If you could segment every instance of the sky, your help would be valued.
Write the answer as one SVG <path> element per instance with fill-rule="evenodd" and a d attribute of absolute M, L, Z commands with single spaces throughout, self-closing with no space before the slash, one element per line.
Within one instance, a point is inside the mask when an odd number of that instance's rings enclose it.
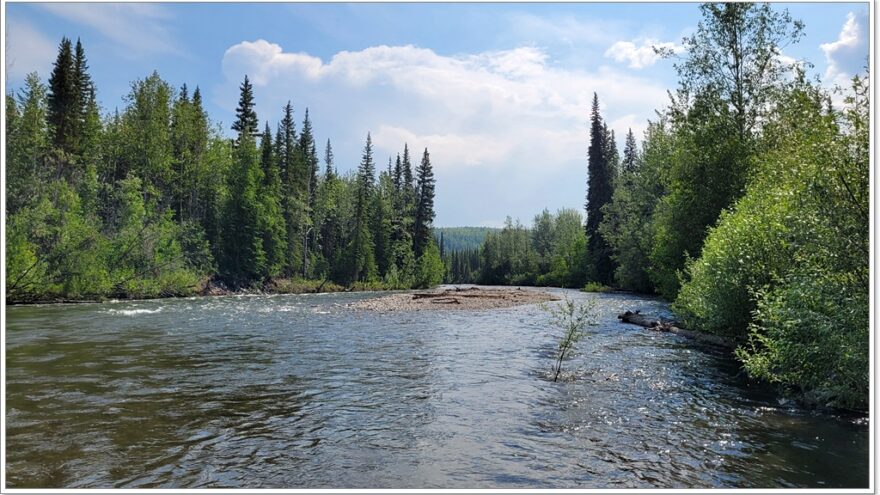
<path fill-rule="evenodd" d="M 593 93 L 597 93 L 604 118 L 617 135 L 620 147 L 629 128 L 639 140 L 647 124 L 668 101 L 667 91 L 678 86 L 672 60 L 655 57 L 651 45 L 662 45 L 680 53 L 682 38 L 694 32 L 701 17 L 696 3 L 482 3 L 478 4 L 332 3 L 220 3 L 6 3 L 5 77 L 8 91 L 20 88 L 27 73 L 35 70 L 44 80 L 48 77 L 62 36 L 82 40 L 103 111 L 123 110 L 131 82 L 157 71 L 170 85 L 201 89 L 208 113 L 229 135 L 243 75 L 253 82 L 258 117 L 275 127 L 285 103 L 291 100 L 299 127 L 307 107 L 321 152 L 330 138 L 339 172 L 357 169 L 368 131 L 372 137 L 377 165 L 381 168 L 407 144 L 416 161 L 427 147 L 436 176 L 435 226 L 501 226 L 508 215 L 527 224 L 543 209 L 583 208 L 586 190 L 589 106 Z M 784 59 L 810 62 L 825 85 L 843 84 L 865 65 L 869 50 L 869 3 L 780 3 L 805 24 L 805 34 L 800 43 L 783 48 Z"/>

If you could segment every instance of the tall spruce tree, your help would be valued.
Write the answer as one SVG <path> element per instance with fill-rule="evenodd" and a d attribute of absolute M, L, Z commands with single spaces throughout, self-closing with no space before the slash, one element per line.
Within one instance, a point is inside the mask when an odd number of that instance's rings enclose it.
<path fill-rule="evenodd" d="M 356 191 L 354 218 L 354 228 L 350 244 L 351 282 L 372 279 L 376 274 L 373 239 L 369 227 L 371 199 L 374 191 L 375 166 L 373 160 L 371 137 L 368 133 L 360 165 L 358 169 Z"/>
<path fill-rule="evenodd" d="M 6 187 L 7 197 L 6 210 L 8 215 L 14 214 L 21 208 L 37 199 L 40 189 L 44 185 L 46 177 L 43 167 L 43 160 L 49 144 L 49 130 L 46 124 L 47 107 L 46 89 L 35 72 L 27 75 L 24 89 L 19 91 L 17 98 L 7 97 L 7 150 Z"/>
<path fill-rule="evenodd" d="M 231 128 L 239 133 L 239 137 L 244 134 L 254 137 L 258 129 L 258 121 L 256 113 L 254 109 L 254 98 L 252 85 L 246 75 L 240 87 L 240 97 L 238 106 L 236 110 L 236 119 Z"/>
<path fill-rule="evenodd" d="M 324 180 L 328 180 L 335 176 L 334 157 L 331 144 L 330 139 L 328 139 L 326 144 L 324 157 L 325 163 L 325 169 Z"/>
<path fill-rule="evenodd" d="M 259 198 L 261 206 L 260 219 L 260 231 L 266 256 L 267 273 L 270 277 L 279 275 L 283 267 L 287 247 L 285 238 L 286 230 L 281 209 L 281 181 L 270 128 L 267 122 L 261 140 L 261 157 L 262 181 L 259 193 Z"/>
<path fill-rule="evenodd" d="M 94 145 L 94 142 L 87 142 L 85 136 L 89 115 L 89 111 L 95 103 L 94 98 L 95 93 L 91 77 L 88 72 L 88 65 L 84 49 L 78 37 L 75 47 L 74 55 L 73 82 L 76 100 L 75 105 L 75 109 L 78 115 L 76 117 L 73 132 L 76 140 L 74 152 L 79 155 L 89 150 L 89 145 Z"/>
<path fill-rule="evenodd" d="M 285 272 L 289 276 L 301 272 L 302 260 L 302 246 L 300 234 L 304 205 L 301 198 L 301 190 L 298 172 L 300 161 L 299 156 L 299 149 L 293 116 L 292 104 L 289 100 L 283 110 L 283 117 L 280 124 L 278 134 L 279 140 L 276 144 L 278 151 L 279 170 L 281 175 L 282 187 L 282 210 L 287 231 L 286 236 L 288 243 Z"/>
<path fill-rule="evenodd" d="M 49 81 L 48 108 L 48 119 L 52 136 L 52 142 L 55 147 L 67 153 L 72 153 L 76 151 L 76 138 L 75 133 L 79 125 L 81 97 L 76 82 L 77 77 L 72 46 L 70 40 L 64 36 L 60 44 L 58 54 Z"/>
<path fill-rule="evenodd" d="M 234 153 L 234 161 L 228 180 L 230 195 L 226 205 L 222 235 L 224 248 L 221 270 L 227 282 L 234 287 L 246 287 L 268 276 L 266 255 L 260 230 L 260 202 L 259 195 L 262 173 L 253 134 L 256 126 L 256 116 L 251 87 L 246 77 L 241 87 L 241 95 L 236 113 L 238 117 L 231 128 L 238 130 L 237 146 Z"/>
<path fill-rule="evenodd" d="M 632 131 L 632 129 L 628 129 L 625 144 L 621 172 L 624 173 L 632 173 L 638 165 L 637 161 L 638 159 L 638 151 L 636 141 Z"/>
<path fill-rule="evenodd" d="M 415 185 L 412 166 L 408 149 L 408 145 L 405 143 L 402 160 L 404 196 L 404 202 L 406 214 L 411 217 L 414 215 L 416 202 Z"/>
<path fill-rule="evenodd" d="M 302 276 L 308 279 L 310 272 L 310 254 L 314 249 L 317 239 L 317 233 L 314 227 L 314 219 L 317 188 L 317 180 L 318 158 L 308 108 L 306 108 L 299 144 L 301 158 L 302 176 L 301 188 L 302 192 L 302 202 L 305 207 L 302 217 L 304 221 L 301 228 L 303 256 L 302 261 Z"/>
<path fill-rule="evenodd" d="M 414 226 L 413 247 L 414 254 L 417 259 L 423 254 L 431 239 L 432 222 L 435 216 L 434 207 L 435 181 L 428 151 L 426 147 L 421 161 L 417 171 L 417 201 Z"/>
<path fill-rule="evenodd" d="M 608 285 L 612 283 L 613 267 L 611 256 L 611 250 L 606 241 L 599 232 L 599 227 L 603 219 L 603 206 L 611 201 L 613 190 L 612 182 L 613 174 L 609 161 L 608 144 L 607 140 L 610 135 L 607 130 L 600 113 L 598 97 L 594 92 L 591 113 L 591 118 L 588 172 L 588 186 L 586 208 L 587 214 L 586 227 L 588 264 L 591 268 L 590 272 L 594 281 Z"/>

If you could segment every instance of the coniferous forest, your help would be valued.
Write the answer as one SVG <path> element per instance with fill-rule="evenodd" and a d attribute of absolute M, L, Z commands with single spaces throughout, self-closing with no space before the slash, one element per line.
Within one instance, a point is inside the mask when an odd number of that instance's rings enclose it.
<path fill-rule="evenodd" d="M 619 289 L 659 295 L 673 303 L 673 310 L 686 327 L 729 338 L 749 375 L 774 383 L 814 404 L 866 409 L 869 401 L 869 93 L 867 69 L 847 87 L 830 91 L 806 76 L 807 61 L 787 65 L 778 58 L 781 49 L 800 40 L 803 24 L 768 4 L 701 4 L 701 21 L 695 34 L 682 40 L 687 54 L 661 53 L 674 60 L 680 83 L 638 144 L 631 130 L 625 137 L 622 155 L 603 117 L 598 95 L 594 95 L 589 126 L 588 179 L 585 222 L 576 210 L 545 211 L 535 216 L 530 229 L 509 218 L 501 232 L 490 232 L 480 249 L 445 252 L 449 282 L 585 287 L 591 290 Z"/>
<path fill-rule="evenodd" d="M 288 292 L 358 288 L 407 288 L 432 286 L 442 281 L 443 265 L 431 233 L 435 182 L 429 151 L 411 155 L 407 144 L 389 167 L 378 172 L 368 133 L 357 173 L 338 175 L 331 142 L 317 143 L 307 109 L 298 128 L 290 102 L 284 107 L 282 120 L 274 125 L 260 121 L 254 109 L 256 96 L 246 76 L 243 80 L 231 139 L 205 114 L 200 88 L 174 88 L 156 73 L 132 83 L 122 110 L 102 115 L 83 45 L 65 38 L 61 42 L 50 78 L 44 83 L 37 74 L 30 74 L 23 89 L 6 96 L 7 156 L 7 298 L 11 302 L 176 296 L 230 289 L 249 289 Z"/>

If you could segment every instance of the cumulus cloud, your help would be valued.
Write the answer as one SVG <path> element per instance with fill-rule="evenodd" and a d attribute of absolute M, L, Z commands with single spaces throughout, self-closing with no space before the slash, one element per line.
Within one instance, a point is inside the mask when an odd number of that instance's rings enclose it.
<path fill-rule="evenodd" d="M 40 4 L 43 9 L 71 21 L 91 27 L 116 44 L 129 57 L 142 55 L 146 53 L 173 53 L 178 51 L 166 23 L 171 17 L 164 7 L 155 4 L 137 3 L 76 3 L 64 2 Z"/>
<path fill-rule="evenodd" d="M 827 66 L 825 73 L 826 84 L 848 86 L 850 78 L 861 71 L 867 62 L 869 37 L 867 12 L 856 15 L 850 11 L 836 41 L 819 45 L 825 55 Z"/>
<path fill-rule="evenodd" d="M 238 86 L 246 73 L 254 84 L 258 116 L 276 123 L 282 106 L 291 98 L 299 113 L 307 104 L 317 132 L 331 136 L 341 170 L 355 168 L 366 132 L 371 130 L 378 163 L 382 164 L 407 143 L 414 154 L 429 148 L 438 179 L 444 186 L 438 189 L 438 212 L 455 217 L 456 209 L 472 208 L 517 213 L 512 198 L 493 196 L 493 204 L 479 205 L 489 198 L 485 191 L 501 183 L 520 191 L 519 200 L 526 201 L 531 193 L 541 202 L 549 200 L 542 185 L 560 192 L 554 201 L 571 196 L 557 206 L 576 206 L 582 202 L 587 144 L 587 123 L 593 91 L 597 92 L 610 125 L 622 137 L 628 127 L 640 128 L 638 121 L 648 118 L 665 102 L 666 92 L 659 82 L 602 66 L 595 70 L 567 69 L 554 65 L 545 51 L 531 47 L 450 56 L 414 46 L 376 46 L 357 51 L 342 51 L 325 60 L 306 53 L 287 51 L 277 44 L 264 40 L 238 42 L 226 51 L 221 65 L 226 81 L 212 93 L 216 103 L 232 111 L 238 98 Z M 455 201 L 451 191 L 473 197 L 468 203 Z"/>
<path fill-rule="evenodd" d="M 7 40 L 5 66 L 7 75 L 14 79 L 23 79 L 26 74 L 35 71 L 44 79 L 48 77 L 56 51 L 56 44 L 28 23 L 18 20 L 7 23 Z"/>
<path fill-rule="evenodd" d="M 605 51 L 605 56 L 613 59 L 618 62 L 627 62 L 630 68 L 640 69 L 654 65 L 661 57 L 656 53 L 655 48 L 671 50 L 675 53 L 681 53 L 685 48 L 672 42 L 662 42 L 652 39 L 643 39 L 634 41 L 618 41 Z"/>

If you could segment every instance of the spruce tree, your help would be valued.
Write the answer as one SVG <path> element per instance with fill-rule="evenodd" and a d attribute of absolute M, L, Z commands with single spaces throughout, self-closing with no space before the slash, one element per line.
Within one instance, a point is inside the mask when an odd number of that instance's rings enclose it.
<path fill-rule="evenodd" d="M 246 75 L 243 82 L 240 87 L 240 97 L 238 106 L 236 110 L 236 119 L 231 128 L 239 133 L 239 139 L 242 134 L 246 134 L 252 137 L 255 135 L 258 129 L 258 121 L 254 107 L 254 102 L 253 89 Z"/>
<path fill-rule="evenodd" d="M 628 173 L 633 173 L 637 167 L 638 153 L 637 145 L 631 129 L 628 129 L 624 150 L 621 172 L 625 174 Z"/>
<path fill-rule="evenodd" d="M 292 104 L 289 100 L 283 109 L 283 116 L 279 128 L 279 140 L 276 144 L 278 151 L 278 159 L 282 185 L 282 210 L 287 231 L 286 236 L 288 243 L 285 272 L 289 276 L 299 272 L 302 265 L 302 246 L 300 232 L 303 221 L 302 216 L 305 205 L 301 199 L 301 190 L 298 172 L 300 161 Z"/>
<path fill-rule="evenodd" d="M 588 186 L 586 207 L 587 215 L 586 226 L 588 262 L 591 267 L 593 281 L 608 285 L 612 282 L 613 270 L 610 247 L 598 231 L 603 219 L 603 212 L 602 207 L 611 200 L 613 190 L 612 185 L 612 173 L 609 162 L 608 144 L 607 140 L 610 136 L 600 114 L 598 96 L 594 93 L 591 112 L 591 118 L 588 172 Z"/>
<path fill-rule="evenodd" d="M 330 139 L 328 139 L 326 144 L 324 157 L 325 163 L 325 174 L 324 179 L 329 180 L 334 177 L 335 173 L 334 164 L 334 157 L 331 145 Z"/>
<path fill-rule="evenodd" d="M 45 171 L 42 166 L 49 142 L 49 130 L 46 124 L 47 108 L 46 89 L 35 72 L 27 75 L 24 89 L 19 91 L 17 99 L 7 96 L 7 141 L 6 186 L 7 198 L 6 211 L 8 215 L 13 214 L 26 205 L 36 200 L 41 187 L 46 181 Z"/>
<path fill-rule="evenodd" d="M 67 153 L 74 153 L 76 138 L 75 134 L 80 116 L 80 108 L 79 103 L 81 99 L 76 84 L 77 75 L 75 70 L 74 57 L 70 40 L 64 36 L 60 44 L 59 51 L 49 81 L 48 108 L 48 121 L 51 129 L 53 146 Z"/>
<path fill-rule="evenodd" d="M 405 198 L 406 212 L 410 215 L 414 214 L 416 200 L 415 193 L 415 186 L 412 166 L 408 150 L 408 145 L 405 143 L 402 161 L 403 175 L 403 185 L 405 193 Z"/>
<path fill-rule="evenodd" d="M 281 209 L 281 182 L 270 128 L 267 122 L 261 140 L 261 157 L 262 181 L 259 194 L 259 198 L 261 206 L 260 217 L 260 228 L 266 259 L 267 274 L 274 277 L 280 273 L 284 263 L 287 245 L 285 240 L 286 230 Z"/>
<path fill-rule="evenodd" d="M 349 250 L 350 254 L 349 261 L 351 265 L 351 282 L 372 279 L 376 274 L 373 240 L 369 228 L 370 208 L 374 187 L 375 167 L 373 162 L 371 137 L 368 133 L 361 162 L 358 169 L 354 217 L 354 228 Z"/>
<path fill-rule="evenodd" d="M 309 264 L 310 254 L 313 250 L 317 239 L 314 227 L 314 217 L 317 187 L 317 179 L 318 159 L 308 108 L 306 108 L 299 144 L 301 158 L 302 178 L 300 187 L 301 193 L 301 201 L 305 208 L 302 217 L 304 221 L 301 227 L 303 253 L 302 264 L 302 274 L 305 279 L 309 277 Z"/>
<path fill-rule="evenodd" d="M 620 161 L 619 154 L 616 142 L 614 131 L 607 127 L 607 123 L 603 123 L 603 127 L 605 131 L 606 138 L 605 139 L 606 146 L 605 147 L 606 161 L 611 179 L 611 183 L 613 184 L 619 174 Z"/>
<path fill-rule="evenodd" d="M 417 260 L 423 253 L 431 240 L 431 225 L 435 215 L 434 208 L 435 181 L 429 155 L 427 148 L 425 148 L 421 162 L 417 170 L 417 192 L 418 196 L 416 209 L 413 242 L 413 248 L 414 254 Z"/>
<path fill-rule="evenodd" d="M 238 130 L 237 146 L 234 153 L 234 162 L 228 178 L 229 196 L 224 216 L 223 243 L 223 263 L 221 270 L 228 283 L 235 287 L 248 286 L 268 275 L 266 255 L 260 230 L 259 212 L 260 208 L 259 192 L 262 179 L 262 173 L 253 133 L 256 117 L 250 84 L 245 77 L 245 83 L 241 87 L 241 98 L 235 115 L 239 116 L 232 128 Z"/>

